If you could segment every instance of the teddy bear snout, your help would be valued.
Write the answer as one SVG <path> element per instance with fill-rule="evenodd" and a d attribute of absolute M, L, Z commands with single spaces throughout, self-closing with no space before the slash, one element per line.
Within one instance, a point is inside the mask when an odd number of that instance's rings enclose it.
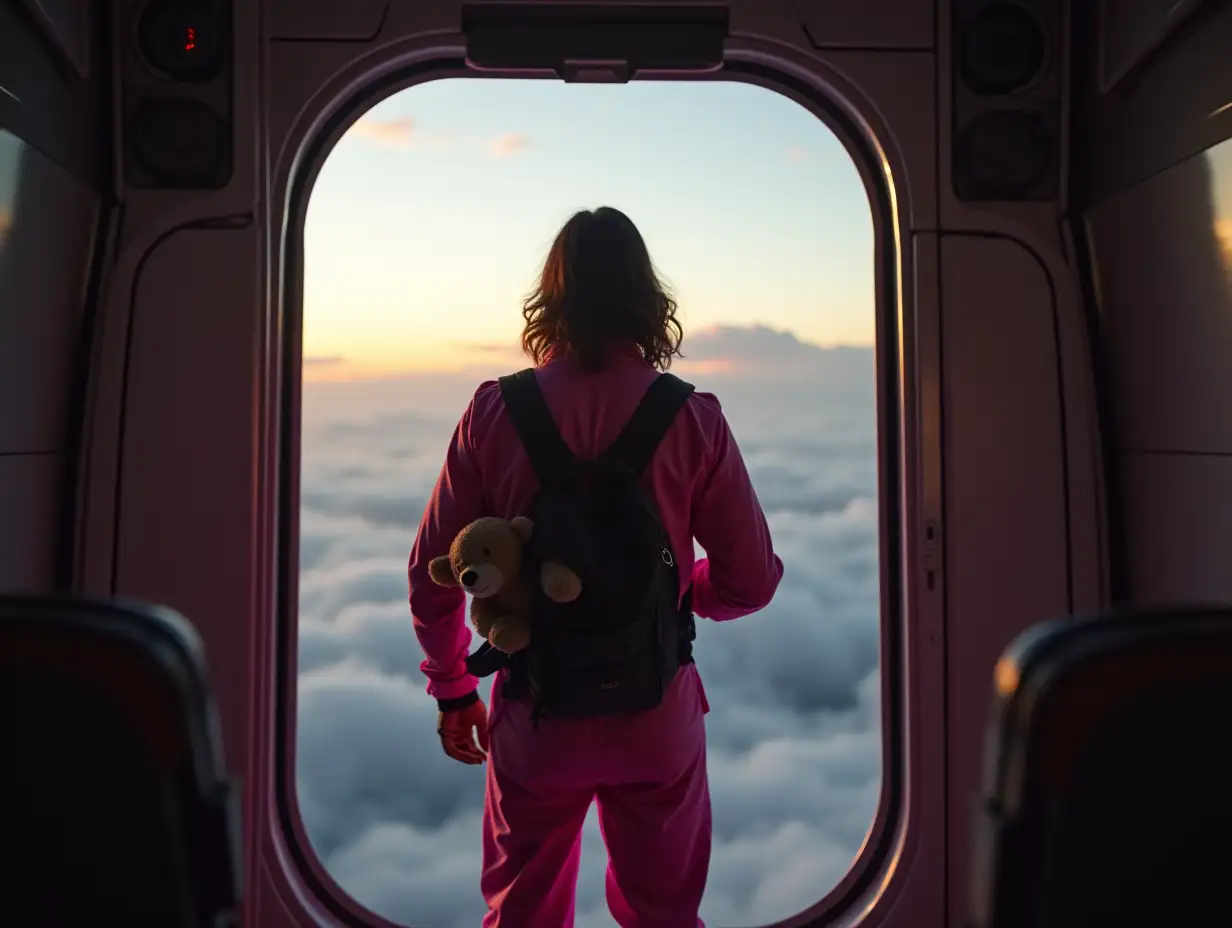
<path fill-rule="evenodd" d="M 499 568 L 489 563 L 483 563 L 470 566 L 464 566 L 457 576 L 462 588 L 477 598 L 484 598 L 500 592 L 504 585 L 504 576 Z"/>

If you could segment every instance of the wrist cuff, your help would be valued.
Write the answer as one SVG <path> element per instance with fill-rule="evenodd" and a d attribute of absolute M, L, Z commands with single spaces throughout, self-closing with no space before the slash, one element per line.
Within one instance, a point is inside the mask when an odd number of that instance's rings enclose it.
<path fill-rule="evenodd" d="M 447 699 L 437 699 L 438 710 L 442 712 L 455 711 L 467 708 L 479 701 L 477 689 L 463 696 Z"/>

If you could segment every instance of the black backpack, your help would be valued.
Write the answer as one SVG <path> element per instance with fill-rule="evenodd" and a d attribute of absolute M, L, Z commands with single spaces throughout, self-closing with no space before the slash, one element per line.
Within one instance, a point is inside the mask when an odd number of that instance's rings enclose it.
<path fill-rule="evenodd" d="M 653 497 L 640 481 L 656 449 L 695 388 L 670 373 L 655 379 L 616 441 L 595 460 L 577 460 L 559 434 L 531 368 L 499 379 L 503 400 L 541 486 L 528 514 L 535 524 L 525 566 L 534 595 L 531 645 L 511 657 L 484 645 L 468 658 L 468 669 L 477 676 L 486 676 L 508 663 L 511 673 L 502 695 L 512 698 L 532 697 L 535 722 L 541 715 L 582 718 L 648 710 L 658 706 L 680 666 L 691 661 L 695 627 L 688 592 L 679 606 L 679 569 Z M 545 560 L 561 561 L 581 576 L 583 593 L 571 603 L 549 601 L 538 582 L 539 568 Z"/>

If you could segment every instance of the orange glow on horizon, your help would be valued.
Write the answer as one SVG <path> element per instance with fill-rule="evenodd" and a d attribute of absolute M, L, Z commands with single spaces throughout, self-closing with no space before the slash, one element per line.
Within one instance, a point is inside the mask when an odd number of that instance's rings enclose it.
<path fill-rule="evenodd" d="M 1215 221 L 1214 229 L 1215 234 L 1220 246 L 1225 269 L 1232 274 L 1232 218 Z"/>
<path fill-rule="evenodd" d="M 473 375 L 490 378 L 531 364 L 514 340 L 506 344 L 489 342 L 461 343 L 451 340 L 418 342 L 400 351 L 396 334 L 384 343 L 376 339 L 336 346 L 341 350 L 330 351 L 328 346 L 338 344 L 333 338 L 312 339 L 317 344 L 305 347 L 302 377 L 306 383 L 345 382 L 423 376 Z M 690 338 L 686 337 L 683 357 L 675 359 L 671 369 L 686 375 L 772 376 L 775 371 L 766 369 L 765 360 L 726 356 L 690 358 Z M 839 340 L 824 343 L 800 339 L 805 344 L 824 350 L 873 347 L 871 341 Z M 700 327 L 691 335 L 698 340 L 722 334 L 725 325 Z M 768 327 L 795 338 L 791 331 Z"/>
<path fill-rule="evenodd" d="M 302 375 L 304 383 L 332 383 L 390 379 L 431 375 L 443 375 L 473 373 L 480 375 L 506 373 L 513 368 L 503 365 L 485 365 L 472 363 L 420 365 L 409 363 L 386 363 L 354 361 L 341 358 L 325 361 L 310 361 L 303 366 Z"/>

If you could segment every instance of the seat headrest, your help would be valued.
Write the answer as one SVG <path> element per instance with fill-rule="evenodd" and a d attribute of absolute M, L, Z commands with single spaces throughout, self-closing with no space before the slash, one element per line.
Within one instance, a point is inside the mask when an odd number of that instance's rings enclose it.
<path fill-rule="evenodd" d="M 68 597 L 0 596 L 0 737 L 6 760 L 0 764 L 0 835 L 9 861 L 0 890 L 0 924 L 22 926 L 111 922 L 133 926 L 204 926 L 237 906 L 239 889 L 238 811 L 223 771 L 221 741 L 199 636 L 182 616 L 160 607 Z"/>

